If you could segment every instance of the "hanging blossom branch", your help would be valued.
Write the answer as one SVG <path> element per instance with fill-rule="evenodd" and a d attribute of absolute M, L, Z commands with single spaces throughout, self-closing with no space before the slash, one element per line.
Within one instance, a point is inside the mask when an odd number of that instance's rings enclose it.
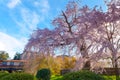
<path fill-rule="evenodd" d="M 65 49 L 66 47 L 70 49 L 69 50 L 73 51 L 73 53 L 77 55 L 78 59 L 76 65 L 79 69 L 79 66 L 78 65 L 82 66 L 86 63 L 85 62 L 90 60 L 91 62 L 93 61 L 97 62 L 101 59 L 111 57 L 111 60 L 114 68 L 117 68 L 118 66 L 119 52 L 120 46 L 120 7 L 117 6 L 120 6 L 119 1 L 117 4 L 113 2 L 114 0 L 110 1 L 112 2 L 107 3 L 108 9 L 106 12 L 103 12 L 100 7 L 100 9 L 96 8 L 90 9 L 86 6 L 82 7 L 80 7 L 76 4 L 78 3 L 72 2 L 68 3 L 68 4 L 65 11 L 62 11 L 61 15 L 54 19 L 52 23 L 55 27 L 55 29 L 54 30 L 42 29 L 44 30 L 39 29 L 34 32 L 25 48 L 26 51 L 31 51 L 39 53 L 46 53 L 46 55 L 49 49 L 50 53 L 55 53 L 56 48 L 58 48 L 59 50 L 60 47 Z M 79 64 L 82 63 L 83 63 L 83 65 Z M 93 49 L 93 53 L 92 51 Z"/>

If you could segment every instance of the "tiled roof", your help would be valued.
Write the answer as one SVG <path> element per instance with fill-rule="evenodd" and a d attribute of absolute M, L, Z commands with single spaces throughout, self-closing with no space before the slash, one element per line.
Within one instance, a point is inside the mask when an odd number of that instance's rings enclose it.
<path fill-rule="evenodd" d="M 1 60 L 0 62 L 26 62 L 26 60 Z"/>

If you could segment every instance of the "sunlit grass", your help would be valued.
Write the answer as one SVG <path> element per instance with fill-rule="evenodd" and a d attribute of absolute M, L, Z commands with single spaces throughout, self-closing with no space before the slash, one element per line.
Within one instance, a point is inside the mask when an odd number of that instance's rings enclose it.
<path fill-rule="evenodd" d="M 58 75 L 52 75 L 50 80 L 62 80 L 62 76 Z"/>
<path fill-rule="evenodd" d="M 55 76 L 57 75 L 53 75 L 51 78 L 51 80 L 62 80 L 62 76 L 59 75 Z M 116 80 L 116 78 L 113 74 L 113 76 L 105 76 L 103 77 L 107 80 Z"/>
<path fill-rule="evenodd" d="M 105 76 L 103 77 L 107 80 L 116 80 L 116 78 L 113 74 L 113 76 Z M 120 79 L 119 78 L 119 80 L 120 80 Z"/>
<path fill-rule="evenodd" d="M 64 76 L 58 75 L 52 75 L 50 80 L 62 80 L 62 77 Z M 116 80 L 116 79 L 115 75 L 111 76 L 104 75 L 102 76 L 106 79 L 104 80 Z M 1 77 L 0 75 L 0 79 L 3 75 L 4 77 L 4 73 L 0 73 Z M 34 80 L 37 80 L 35 77 L 34 75 Z M 9 73 L 6 73 L 7 76 Z"/>

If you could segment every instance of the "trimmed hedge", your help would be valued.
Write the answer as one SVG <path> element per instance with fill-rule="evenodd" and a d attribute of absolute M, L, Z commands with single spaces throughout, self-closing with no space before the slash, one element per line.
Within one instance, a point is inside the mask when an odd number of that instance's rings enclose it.
<path fill-rule="evenodd" d="M 23 73 L 12 73 L 3 77 L 2 76 L 0 80 L 34 80 L 34 76 L 29 74 Z"/>
<path fill-rule="evenodd" d="M 36 75 L 36 78 L 39 80 L 50 80 L 51 74 L 51 73 L 49 69 L 41 69 L 40 71 L 39 69 Z"/>
<path fill-rule="evenodd" d="M 87 71 L 81 70 L 83 71 L 72 72 L 64 75 L 62 80 L 105 80 L 105 78 L 100 75 L 97 74 L 93 72 Z"/>

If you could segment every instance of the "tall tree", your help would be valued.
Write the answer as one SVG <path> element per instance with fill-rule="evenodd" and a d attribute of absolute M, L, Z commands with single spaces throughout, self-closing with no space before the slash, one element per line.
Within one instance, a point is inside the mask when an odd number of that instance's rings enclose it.
<path fill-rule="evenodd" d="M 53 20 L 53 24 L 55 27 L 55 29 L 54 30 L 42 29 L 44 30 L 39 29 L 34 32 L 31 37 L 27 45 L 26 46 L 25 50 L 29 52 L 36 52 L 40 53 L 43 52 L 46 54 L 47 54 L 49 49 L 50 53 L 55 53 L 59 48 L 59 52 L 61 49 L 63 53 L 64 52 L 70 54 L 76 54 L 78 59 L 76 65 L 78 66 L 75 68 L 81 69 L 87 61 L 96 62 L 101 59 L 108 58 L 110 58 L 113 66 L 116 70 L 116 79 L 117 79 L 119 75 L 118 66 L 119 53 L 120 49 L 120 7 L 120 1 L 116 0 L 111 0 L 105 3 L 107 4 L 108 9 L 106 12 L 99 8 L 93 7 L 95 8 L 91 9 L 87 6 L 81 7 L 75 2 L 72 2 L 68 3 L 68 4 L 65 11 L 62 11 L 60 16 L 59 16 Z"/>
<path fill-rule="evenodd" d="M 58 74 L 56 75 L 60 74 L 61 66 L 58 62 L 57 59 L 52 56 L 43 54 L 42 52 L 41 54 L 37 54 L 33 57 L 28 60 L 26 61 L 29 61 L 25 64 L 24 69 L 24 71 L 32 74 L 36 74 L 37 70 L 44 68 L 49 68 L 54 76 L 55 75 Z"/>
<path fill-rule="evenodd" d="M 21 58 L 21 54 L 17 52 L 14 57 L 13 59 L 16 60 L 20 60 Z"/>
<path fill-rule="evenodd" d="M 111 0 L 111 2 L 108 2 L 108 10 L 105 14 L 104 16 L 97 16 L 100 17 L 104 17 L 103 21 L 101 22 L 103 23 L 100 27 L 99 25 L 98 28 L 96 28 L 98 36 L 97 35 L 98 39 L 97 42 L 98 40 L 98 42 L 101 46 L 101 51 L 102 53 L 106 53 L 108 54 L 108 58 L 110 58 L 113 66 L 114 69 L 115 67 L 116 76 L 116 80 L 118 80 L 119 73 L 118 66 L 118 60 L 120 57 L 120 51 L 119 53 L 120 49 L 120 3 L 119 1 Z M 100 23 L 99 21 L 95 21 L 98 23 Z M 101 31 L 101 33 L 98 32 Z"/>
<path fill-rule="evenodd" d="M 0 51 L 0 60 L 7 60 L 9 57 L 8 53 L 4 51 Z"/>

